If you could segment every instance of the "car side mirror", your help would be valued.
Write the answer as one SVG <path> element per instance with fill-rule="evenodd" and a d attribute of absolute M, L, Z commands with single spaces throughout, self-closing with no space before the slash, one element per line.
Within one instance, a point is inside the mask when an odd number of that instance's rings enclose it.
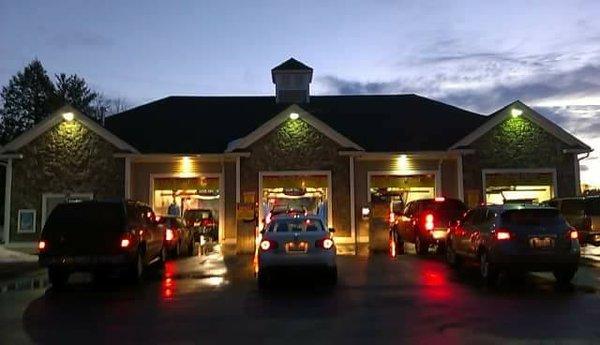
<path fill-rule="evenodd" d="M 331 233 L 335 233 L 335 229 L 333 228 L 329 228 L 329 232 Z"/>

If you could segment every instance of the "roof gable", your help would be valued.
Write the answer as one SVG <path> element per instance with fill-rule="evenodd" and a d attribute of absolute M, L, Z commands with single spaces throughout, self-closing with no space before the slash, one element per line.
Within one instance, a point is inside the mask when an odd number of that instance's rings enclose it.
<path fill-rule="evenodd" d="M 518 100 L 500 109 L 488 117 L 490 118 L 480 126 L 459 141 L 452 145 L 450 149 L 455 149 L 467 146 L 471 144 L 494 128 L 512 115 L 512 111 L 516 109 L 523 112 L 517 116 L 522 116 L 540 127 L 547 132 L 568 145 L 581 150 L 581 152 L 592 152 L 591 148 L 561 127 L 546 118 L 520 101 Z"/>
<path fill-rule="evenodd" d="M 61 122 L 64 121 L 63 116 L 64 113 L 73 113 L 74 117 L 73 121 L 77 121 L 119 149 L 133 153 L 138 153 L 138 150 L 89 118 L 73 107 L 69 105 L 65 105 L 25 132 L 1 148 L 0 153 L 5 153 L 14 152 L 33 141 L 35 139 Z"/>
<path fill-rule="evenodd" d="M 330 139 L 342 146 L 340 147 L 364 151 L 364 149 L 341 134 L 297 105 L 294 104 L 287 108 L 246 136 L 232 141 L 227 146 L 226 152 L 231 152 L 236 150 L 245 149 L 275 129 L 284 122 L 290 118 L 290 114 L 295 113 L 303 120 Z"/>

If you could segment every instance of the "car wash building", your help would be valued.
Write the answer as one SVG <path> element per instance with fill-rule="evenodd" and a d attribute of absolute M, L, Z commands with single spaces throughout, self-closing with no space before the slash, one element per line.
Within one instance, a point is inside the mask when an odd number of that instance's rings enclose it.
<path fill-rule="evenodd" d="M 412 94 L 395 95 L 314 96 L 309 93 L 314 70 L 291 58 L 271 70 L 276 93 L 272 96 L 214 97 L 170 96 L 109 117 L 102 127 L 69 105 L 62 108 L 0 150 L 0 158 L 6 170 L 4 222 L 4 242 L 11 246 L 33 246 L 51 210 L 59 203 L 85 199 L 128 198 L 148 202 L 158 214 L 167 213 L 170 205 L 175 202 L 181 211 L 196 209 L 210 210 L 218 226 L 219 242 L 239 253 L 253 252 L 256 232 L 276 208 L 300 209 L 320 215 L 329 226 L 336 229 L 335 240 L 342 252 L 385 249 L 387 239 L 386 220 L 390 211 L 412 200 L 440 196 L 462 199 L 470 206 L 518 199 L 529 202 L 579 194 L 579 155 L 592 151 L 590 147 L 521 102 L 516 101 L 486 116 Z"/>

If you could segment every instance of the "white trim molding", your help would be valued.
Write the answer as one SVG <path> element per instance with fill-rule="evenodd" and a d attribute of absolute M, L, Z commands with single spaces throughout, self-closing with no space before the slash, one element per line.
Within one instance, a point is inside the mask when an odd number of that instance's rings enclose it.
<path fill-rule="evenodd" d="M 258 224 L 260 229 L 263 226 L 262 221 L 265 216 L 263 213 L 262 204 L 262 193 L 263 177 L 270 176 L 297 176 L 314 175 L 327 176 L 328 189 L 327 192 L 327 212 L 328 222 L 327 226 L 332 229 L 333 225 L 333 213 L 332 211 L 333 207 L 332 184 L 332 174 L 330 170 L 293 170 L 291 171 L 259 171 L 258 182 L 258 190 L 257 201 L 259 204 L 259 217 Z"/>
<path fill-rule="evenodd" d="M 335 142 L 344 148 L 349 148 L 357 150 L 364 151 L 364 149 L 341 134 L 326 124 L 297 105 L 293 104 L 259 127 L 249 134 L 242 138 L 237 139 L 230 142 L 227 147 L 226 152 L 232 152 L 239 149 L 244 149 L 272 131 L 290 118 L 290 113 L 297 113 L 300 120 L 304 121 Z"/>
<path fill-rule="evenodd" d="M 6 166 L 5 185 L 5 201 L 4 218 L 3 233 L 4 243 L 7 244 L 10 242 L 10 226 L 11 204 L 12 181 L 13 167 L 13 163 L 12 159 L 8 159 Z"/>
<path fill-rule="evenodd" d="M 482 169 L 481 173 L 482 175 L 482 193 L 483 201 L 486 202 L 486 174 L 508 174 L 531 173 L 533 174 L 538 173 L 552 173 L 552 197 L 557 197 L 557 172 L 555 168 L 511 168 L 509 169 Z"/>
<path fill-rule="evenodd" d="M 354 157 L 350 155 L 349 160 L 349 170 L 350 204 L 350 210 L 351 238 L 356 239 L 356 230 L 355 207 L 355 170 Z"/>
<path fill-rule="evenodd" d="M 26 145 L 33 140 L 53 127 L 64 121 L 63 116 L 64 113 L 72 113 L 74 116 L 71 121 L 77 121 L 116 147 L 122 150 L 134 153 L 138 153 L 137 149 L 116 136 L 106 129 L 98 124 L 94 121 L 81 113 L 80 111 L 69 105 L 65 105 L 33 127 L 0 149 L 0 153 L 13 152 Z"/>
<path fill-rule="evenodd" d="M 556 124 L 543 116 L 520 101 L 517 100 L 501 109 L 489 116 L 489 119 L 479 127 L 456 143 L 451 146 L 450 150 L 460 148 L 469 145 L 495 127 L 506 119 L 512 116 L 511 110 L 516 108 L 522 111 L 521 116 L 531 121 L 558 139 L 571 146 L 579 146 L 578 152 L 591 152 L 593 149 Z"/>

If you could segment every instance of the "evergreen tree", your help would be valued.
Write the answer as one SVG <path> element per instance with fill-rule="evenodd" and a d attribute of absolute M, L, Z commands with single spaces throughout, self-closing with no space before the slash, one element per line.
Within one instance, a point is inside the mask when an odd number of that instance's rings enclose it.
<path fill-rule="evenodd" d="M 22 71 L 18 73 L 10 79 L 8 85 L 3 87 L 0 95 L 2 102 L 0 129 L 0 139 L 2 143 L 6 143 L 32 126 L 47 116 L 53 109 L 56 105 L 55 92 L 55 88 L 39 60 L 35 59 Z"/>

